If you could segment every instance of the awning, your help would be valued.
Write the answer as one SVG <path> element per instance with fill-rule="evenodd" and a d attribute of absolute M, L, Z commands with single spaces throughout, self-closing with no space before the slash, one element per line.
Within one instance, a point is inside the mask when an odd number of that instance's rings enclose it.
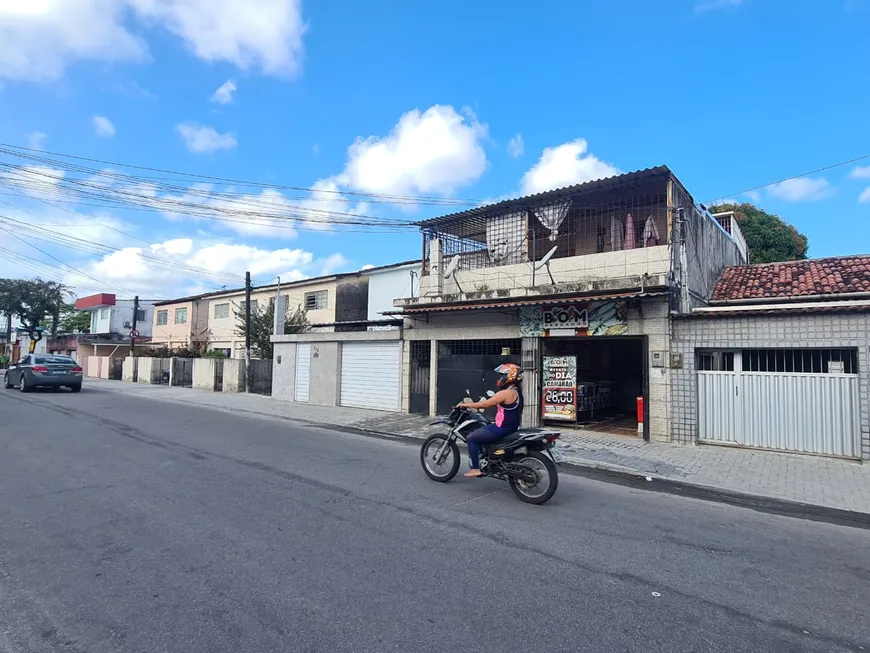
<path fill-rule="evenodd" d="M 653 292 L 635 292 L 598 294 L 594 295 L 568 295 L 556 297 L 530 297 L 507 299 L 495 301 L 479 301 L 475 302 L 431 304 L 416 306 L 406 306 L 400 311 L 383 312 L 382 315 L 393 315 L 470 310 L 480 310 L 552 305 L 597 301 L 607 301 L 637 299 L 653 297 L 668 296 L 667 291 Z"/>

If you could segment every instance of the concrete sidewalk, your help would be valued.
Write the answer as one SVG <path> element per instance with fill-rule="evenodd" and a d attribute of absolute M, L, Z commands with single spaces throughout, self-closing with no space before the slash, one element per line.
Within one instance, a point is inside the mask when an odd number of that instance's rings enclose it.
<path fill-rule="evenodd" d="M 729 499 L 739 503 L 738 498 L 757 499 L 759 506 L 766 501 L 802 504 L 808 508 L 848 511 L 870 519 L 870 465 L 835 459 L 716 446 L 684 446 L 644 442 L 636 438 L 571 432 L 562 434 L 561 444 L 568 456 L 568 462 L 583 469 L 636 478 L 656 489 L 663 484 L 715 493 L 727 493 Z M 248 412 L 263 416 L 397 437 L 423 438 L 437 430 L 428 426 L 431 420 L 420 416 L 341 407 L 325 407 L 281 401 L 258 395 L 226 394 L 180 388 L 108 381 L 88 378 L 85 387 L 236 412 Z"/>

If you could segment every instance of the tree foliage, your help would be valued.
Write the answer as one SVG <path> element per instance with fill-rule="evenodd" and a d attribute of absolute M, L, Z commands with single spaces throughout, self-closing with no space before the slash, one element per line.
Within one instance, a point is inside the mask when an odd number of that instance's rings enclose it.
<path fill-rule="evenodd" d="M 50 320 L 58 315 L 64 304 L 64 298 L 68 293 L 67 289 L 60 283 L 52 281 L 45 281 L 37 278 L 32 280 L 22 280 L 10 279 L 0 280 L 0 311 L 16 315 L 23 326 L 31 332 L 36 331 L 46 320 Z"/>
<path fill-rule="evenodd" d="M 251 347 L 253 356 L 262 359 L 273 359 L 273 346 L 271 341 L 274 319 L 274 304 L 270 301 L 266 307 L 259 306 L 251 311 Z M 284 333 L 289 334 L 300 333 L 308 327 L 307 314 L 300 308 L 286 310 Z M 238 307 L 235 311 L 237 322 L 235 334 L 243 338 L 246 334 L 245 321 L 245 311 Z"/>
<path fill-rule="evenodd" d="M 62 308 L 60 314 L 60 327 L 63 332 L 70 333 L 89 333 L 91 322 L 91 313 L 86 311 L 79 311 L 75 309 L 73 305 L 65 304 Z"/>
<path fill-rule="evenodd" d="M 807 259 L 808 243 L 807 237 L 777 215 L 762 210 L 749 203 L 717 205 L 714 210 L 715 213 L 734 211 L 736 219 L 748 245 L 750 262 L 754 264 Z"/>

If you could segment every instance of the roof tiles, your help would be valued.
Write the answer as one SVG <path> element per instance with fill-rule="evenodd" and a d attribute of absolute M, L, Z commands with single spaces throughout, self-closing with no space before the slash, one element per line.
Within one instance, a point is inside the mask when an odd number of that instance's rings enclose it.
<path fill-rule="evenodd" d="M 715 288 L 711 300 L 715 302 L 727 302 L 757 299 L 783 299 L 822 295 L 834 295 L 866 292 L 870 293 L 870 255 L 862 255 L 725 268 Z"/>

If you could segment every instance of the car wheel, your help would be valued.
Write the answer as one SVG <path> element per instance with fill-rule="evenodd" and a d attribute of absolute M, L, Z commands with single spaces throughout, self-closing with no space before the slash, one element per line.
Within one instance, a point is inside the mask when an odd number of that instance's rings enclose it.
<path fill-rule="evenodd" d="M 74 385 L 70 388 L 73 393 L 77 393 L 81 391 L 82 387 L 81 383 L 76 385 Z"/>
<path fill-rule="evenodd" d="M 18 387 L 21 393 L 26 393 L 30 391 L 30 387 L 28 385 L 26 381 L 26 375 L 22 372 L 19 382 Z"/>
<path fill-rule="evenodd" d="M 10 382 L 8 373 L 7 373 L 5 374 L 4 375 L 4 388 L 6 389 L 10 389 L 14 387 L 12 383 Z"/>

